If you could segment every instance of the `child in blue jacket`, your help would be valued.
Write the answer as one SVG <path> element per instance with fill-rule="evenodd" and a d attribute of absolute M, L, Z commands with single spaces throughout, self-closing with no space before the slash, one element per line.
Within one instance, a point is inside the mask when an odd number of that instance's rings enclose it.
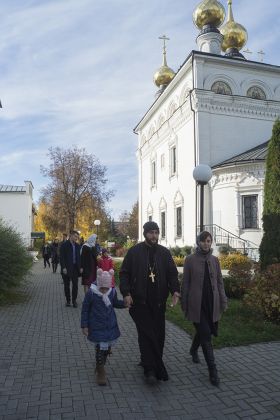
<path fill-rule="evenodd" d="M 124 308 L 124 301 L 118 299 L 116 289 L 111 287 L 114 270 L 104 271 L 98 268 L 96 284 L 92 284 L 85 296 L 82 307 L 81 318 L 81 326 L 83 334 L 87 336 L 88 340 L 95 344 L 96 354 L 96 363 L 97 385 L 106 385 L 106 380 L 105 365 L 107 357 L 110 352 L 111 346 L 115 345 L 120 333 L 114 308 Z"/>

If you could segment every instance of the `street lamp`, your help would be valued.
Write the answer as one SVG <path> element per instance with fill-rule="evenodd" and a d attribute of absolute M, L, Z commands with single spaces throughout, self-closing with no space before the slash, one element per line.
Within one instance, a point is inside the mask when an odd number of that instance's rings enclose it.
<path fill-rule="evenodd" d="M 211 168 L 207 165 L 203 164 L 200 164 L 195 167 L 193 171 L 193 177 L 197 183 L 200 187 L 200 231 L 201 233 L 204 229 L 203 213 L 204 211 L 204 186 L 208 183 L 212 176 L 212 172 Z"/>
<path fill-rule="evenodd" d="M 101 222 L 99 221 L 101 220 L 96 219 L 98 220 L 94 220 L 94 225 L 96 226 L 97 230 L 97 237 L 98 235 L 98 228 Z"/>

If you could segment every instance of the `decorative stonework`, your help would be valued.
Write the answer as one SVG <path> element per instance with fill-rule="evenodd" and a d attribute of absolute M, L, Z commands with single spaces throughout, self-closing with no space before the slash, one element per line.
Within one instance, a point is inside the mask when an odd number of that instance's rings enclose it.
<path fill-rule="evenodd" d="M 207 90 L 212 90 L 213 85 L 215 85 L 215 83 L 228 85 L 228 86 L 231 91 L 232 92 L 227 94 L 231 95 L 231 94 L 235 95 L 239 95 L 240 93 L 240 86 L 236 83 L 234 79 L 226 74 L 222 73 L 214 73 L 207 76 L 203 84 L 204 89 Z"/>
<path fill-rule="evenodd" d="M 232 95 L 232 91 L 230 87 L 226 82 L 222 81 L 215 81 L 211 87 L 211 91 L 215 92 L 214 93 L 226 95 Z"/>
<path fill-rule="evenodd" d="M 233 184 L 237 186 L 248 185 L 263 185 L 264 180 L 265 176 L 265 163 L 259 164 L 251 163 L 253 164 L 240 165 L 228 167 L 216 168 L 213 171 L 213 175 L 209 183 L 210 187 L 213 189 L 219 186 L 224 186 L 229 184 Z"/>
<path fill-rule="evenodd" d="M 257 86 L 253 86 L 249 88 L 246 95 L 248 97 L 250 97 L 254 99 L 266 100 L 266 95 L 263 89 Z"/>

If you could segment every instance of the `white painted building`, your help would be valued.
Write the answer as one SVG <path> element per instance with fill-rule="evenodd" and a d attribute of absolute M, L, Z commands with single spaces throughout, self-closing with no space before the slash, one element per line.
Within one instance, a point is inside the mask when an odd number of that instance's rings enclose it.
<path fill-rule="evenodd" d="M 21 234 L 26 246 L 31 246 L 31 233 L 33 229 L 34 216 L 35 210 L 33 202 L 33 185 L 31 181 L 25 181 L 25 185 L 23 186 L 0 185 L 0 217 L 6 222 L 17 230 Z"/>
<path fill-rule="evenodd" d="M 265 159 L 267 151 L 267 142 L 271 136 L 273 124 L 280 115 L 280 67 L 259 62 L 247 61 L 238 51 L 245 46 L 247 34 L 245 29 L 234 21 L 229 0 L 228 22 L 221 28 L 221 34 L 214 23 L 213 15 L 206 13 L 202 22 L 196 17 L 196 22 L 201 31 L 197 41 L 200 51 L 192 51 L 176 74 L 166 65 L 166 53 L 164 44 L 164 63 L 155 76 L 162 70 L 162 74 L 167 74 L 168 83 L 159 85 L 156 99 L 135 128 L 138 138 L 137 156 L 139 164 L 139 238 L 142 238 L 142 225 L 151 218 L 159 223 L 161 231 L 160 242 L 166 246 L 177 246 L 192 245 L 195 241 L 199 212 L 199 195 L 192 173 L 195 166 L 202 163 L 212 167 L 213 176 L 205 191 L 205 226 L 216 235 L 216 243 L 228 243 L 237 248 L 258 247 L 262 236 L 262 223 L 263 191 L 265 171 Z M 240 32 L 235 45 L 230 44 L 228 37 L 233 27 Z M 201 5 L 209 8 L 209 2 L 205 1 Z M 222 13 L 223 6 L 219 2 L 211 1 L 218 4 Z M 222 55 L 221 48 L 226 51 L 226 55 Z"/>

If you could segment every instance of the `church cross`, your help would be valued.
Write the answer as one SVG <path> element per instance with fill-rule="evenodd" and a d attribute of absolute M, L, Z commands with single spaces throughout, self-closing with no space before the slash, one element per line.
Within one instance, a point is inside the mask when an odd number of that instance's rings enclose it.
<path fill-rule="evenodd" d="M 158 38 L 161 40 L 163 40 L 163 49 L 165 55 L 166 52 L 166 41 L 167 41 L 171 39 L 166 36 L 167 35 L 162 35 L 162 36 Z"/>
<path fill-rule="evenodd" d="M 263 62 L 265 53 L 263 52 L 265 51 L 261 50 L 259 51 L 258 52 L 258 53 L 260 57 L 260 62 Z"/>

